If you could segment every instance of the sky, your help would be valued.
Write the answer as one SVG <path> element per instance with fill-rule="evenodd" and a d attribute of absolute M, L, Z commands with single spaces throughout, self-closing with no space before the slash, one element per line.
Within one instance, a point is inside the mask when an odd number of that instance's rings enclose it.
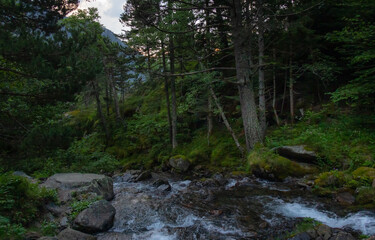
<path fill-rule="evenodd" d="M 90 0 L 90 2 L 86 1 L 87 0 L 82 0 L 79 6 L 80 9 L 86 9 L 90 7 L 94 7 L 98 9 L 100 17 L 100 23 L 102 24 L 116 34 L 120 34 L 122 30 L 124 28 L 120 22 L 119 21 L 120 14 L 123 12 L 123 5 L 125 4 L 126 0 Z"/>

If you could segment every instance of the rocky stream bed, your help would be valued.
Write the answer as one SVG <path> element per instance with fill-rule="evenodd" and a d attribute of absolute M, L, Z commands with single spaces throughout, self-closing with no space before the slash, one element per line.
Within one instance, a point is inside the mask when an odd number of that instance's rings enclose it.
<path fill-rule="evenodd" d="M 116 176 L 112 179 L 103 175 L 69 174 L 53 176 L 45 182 L 44 186 L 58 188 L 60 201 L 68 203 L 73 198 L 86 197 L 91 194 L 102 196 L 103 200 L 93 204 L 87 209 L 83 211 L 74 219 L 69 221 L 67 217 L 71 210 L 68 204 L 50 207 L 50 212 L 54 213 L 53 219 L 60 222 L 61 231 L 57 236 L 58 240 L 73 239 L 123 240 L 134 239 L 153 239 L 157 240 L 178 239 L 211 239 L 215 240 L 250 239 L 298 239 L 302 240 L 315 239 L 340 239 L 344 240 L 359 239 L 361 235 L 375 235 L 375 211 L 352 211 L 339 205 L 328 198 L 318 198 L 298 184 L 298 179 L 292 179 L 282 182 L 271 182 L 252 177 L 215 174 L 208 178 L 199 178 L 191 180 L 185 180 L 177 174 L 165 173 L 153 173 L 134 170 Z M 311 218 L 323 223 L 316 226 L 308 231 L 292 234 L 297 224 L 302 222 L 304 218 Z"/>

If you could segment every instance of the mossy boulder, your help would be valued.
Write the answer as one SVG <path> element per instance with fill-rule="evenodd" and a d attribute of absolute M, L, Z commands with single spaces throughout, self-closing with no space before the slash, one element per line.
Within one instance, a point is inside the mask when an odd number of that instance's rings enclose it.
<path fill-rule="evenodd" d="M 344 172 L 335 170 L 334 171 L 326 172 L 321 173 L 315 181 L 314 184 L 320 187 L 328 187 L 332 188 L 337 187 L 341 187 L 349 180 L 349 176 L 347 176 Z"/>
<path fill-rule="evenodd" d="M 284 180 L 287 176 L 297 177 L 301 177 L 308 174 L 316 172 L 317 170 L 316 168 L 310 165 L 300 164 L 266 150 L 267 149 L 256 149 L 248 156 L 249 168 L 251 172 L 258 177 L 264 178 L 272 180 L 280 181 Z"/>
<path fill-rule="evenodd" d="M 362 204 L 360 205 L 375 203 L 375 189 L 371 187 L 361 187 L 356 190 L 357 193 L 356 200 L 357 205 L 358 204 Z"/>
<path fill-rule="evenodd" d="M 178 155 L 174 156 L 169 159 L 169 163 L 171 167 L 179 172 L 186 172 L 189 168 L 191 164 L 190 162 L 185 156 L 181 155 Z"/>
<path fill-rule="evenodd" d="M 354 179 L 359 180 L 367 180 L 369 183 L 370 185 L 375 178 L 375 168 L 365 167 L 358 167 L 352 174 Z"/>

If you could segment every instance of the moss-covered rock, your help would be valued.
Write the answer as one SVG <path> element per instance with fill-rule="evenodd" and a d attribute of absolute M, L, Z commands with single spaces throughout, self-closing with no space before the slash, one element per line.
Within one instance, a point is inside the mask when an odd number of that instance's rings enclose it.
<path fill-rule="evenodd" d="M 314 184 L 320 187 L 324 187 L 335 188 L 344 186 L 344 184 L 348 181 L 350 177 L 343 172 L 341 171 L 333 170 L 335 171 L 325 172 L 321 173 L 315 181 Z"/>
<path fill-rule="evenodd" d="M 248 157 L 249 166 L 249 170 L 255 175 L 259 177 L 274 180 L 280 181 L 284 179 L 289 176 L 296 177 L 301 177 L 307 174 L 314 173 L 317 169 L 310 165 L 303 165 L 280 156 L 271 152 L 266 149 L 260 148 L 262 149 L 255 149 Z"/>
<path fill-rule="evenodd" d="M 171 167 L 172 167 L 176 170 L 180 172 L 186 172 L 189 168 L 191 164 L 189 160 L 183 155 L 177 155 L 175 156 L 174 156 L 169 159 L 169 163 Z"/>
<path fill-rule="evenodd" d="M 375 189 L 371 187 L 361 187 L 357 189 L 356 203 L 361 205 L 373 203 L 375 202 Z"/>
<path fill-rule="evenodd" d="M 358 167 L 352 174 L 354 179 L 358 180 L 367 181 L 370 185 L 372 182 L 375 178 L 375 168 L 365 167 Z"/>

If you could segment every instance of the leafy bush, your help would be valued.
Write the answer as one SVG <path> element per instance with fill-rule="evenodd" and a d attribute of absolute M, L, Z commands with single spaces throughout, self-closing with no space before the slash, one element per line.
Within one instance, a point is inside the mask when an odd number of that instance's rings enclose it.
<path fill-rule="evenodd" d="M 46 236 L 55 236 L 58 232 L 58 226 L 55 222 L 51 222 L 45 221 L 42 223 L 41 230 L 43 235 Z"/>
<path fill-rule="evenodd" d="M 353 170 L 360 166 L 374 167 L 375 161 L 375 133 L 374 129 L 375 123 L 375 116 L 360 116 L 344 114 L 331 109 L 328 105 L 324 110 L 318 113 L 311 112 L 307 112 L 303 120 L 293 126 L 288 125 L 274 129 L 266 136 L 266 145 L 271 148 L 286 145 L 299 145 L 303 144 L 309 146 L 312 150 L 316 151 L 320 158 L 321 167 L 328 169 L 336 168 L 343 169 L 349 169 Z"/>
<path fill-rule="evenodd" d="M 30 183 L 26 178 L 13 175 L 10 173 L 0 175 L 0 215 L 9 220 L 11 224 L 28 224 L 38 216 L 39 210 L 45 202 L 50 201 L 56 201 L 56 191 L 48 190 L 44 188 L 39 188 L 37 184 Z"/>
<path fill-rule="evenodd" d="M 0 215 L 0 239 L 12 239 L 16 240 L 19 239 L 23 239 L 23 237 L 26 232 L 25 228 L 20 224 L 12 224 L 9 219 L 4 217 Z"/>

